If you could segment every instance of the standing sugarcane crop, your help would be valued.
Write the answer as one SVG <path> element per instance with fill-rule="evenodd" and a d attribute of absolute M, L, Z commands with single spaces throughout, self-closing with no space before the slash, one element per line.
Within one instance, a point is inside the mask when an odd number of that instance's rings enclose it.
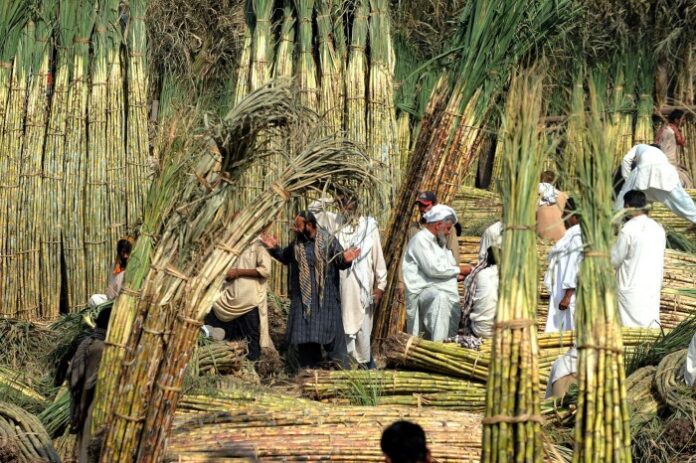
<path fill-rule="evenodd" d="M 538 351 L 535 314 L 537 299 L 537 265 L 535 225 L 538 180 L 548 148 L 539 124 L 541 114 L 542 78 L 533 71 L 514 77 L 507 95 L 506 109 L 501 128 L 503 163 L 502 191 L 504 232 L 500 260 L 500 289 L 492 348 L 490 371 L 487 382 L 486 415 L 483 421 L 484 426 L 482 462 L 541 461 L 542 456 L 540 403 L 537 391 L 539 386 Z"/>
<path fill-rule="evenodd" d="M 604 121 L 605 111 L 595 78 L 589 82 L 589 110 L 585 116 L 583 99 L 574 99 L 571 117 L 579 120 L 586 130 L 583 144 L 577 147 L 578 202 L 583 240 L 586 245 L 577 291 L 576 325 L 577 331 L 579 395 L 575 431 L 574 462 L 631 462 L 630 425 L 625 393 L 624 348 L 620 328 L 615 278 L 609 255 L 612 238 L 611 220 L 612 216 L 611 155 L 616 149 L 617 139 L 614 125 Z"/>

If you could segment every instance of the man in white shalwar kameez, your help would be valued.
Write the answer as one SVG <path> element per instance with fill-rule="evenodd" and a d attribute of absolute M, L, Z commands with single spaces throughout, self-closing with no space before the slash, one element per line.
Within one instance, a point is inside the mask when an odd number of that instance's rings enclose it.
<path fill-rule="evenodd" d="M 583 256 L 583 244 L 579 222 L 575 212 L 575 203 L 570 197 L 566 203 L 565 211 L 567 229 L 563 237 L 552 247 L 547 258 L 549 265 L 544 278 L 544 283 L 550 294 L 550 300 L 545 332 L 554 332 L 574 329 L 575 297 L 580 264 Z"/>
<path fill-rule="evenodd" d="M 407 313 L 407 332 L 415 336 L 420 336 L 433 341 L 441 341 L 455 335 L 458 327 L 460 316 L 459 297 L 457 285 L 471 269 L 469 266 L 458 266 L 452 253 L 446 246 L 448 236 L 457 220 L 455 211 L 448 206 L 437 204 L 424 214 L 425 227 L 413 236 L 409 242 L 402 261 L 402 275 L 405 286 Z"/>
<path fill-rule="evenodd" d="M 668 208 L 678 215 L 696 224 L 696 205 L 682 186 L 677 170 L 669 161 L 666 156 L 657 145 L 637 144 L 627 153 L 622 162 L 621 171 L 625 182 L 614 204 L 614 211 L 622 210 L 624 204 L 623 197 L 628 191 L 637 190 L 644 192 L 648 202 L 661 202 Z"/>
<path fill-rule="evenodd" d="M 361 256 L 354 261 L 349 269 L 340 271 L 340 284 L 342 315 L 348 353 L 357 363 L 369 367 L 374 366 L 371 353 L 371 337 L 375 308 L 380 302 L 387 284 L 387 271 L 381 243 L 378 225 L 373 217 L 354 217 L 356 205 L 355 199 L 343 196 L 338 198 L 336 202 L 341 212 L 338 214 L 324 210 L 327 200 L 316 201 L 309 205 L 316 217 L 319 224 L 335 235 L 344 249 L 358 246 L 361 250 Z"/>
<path fill-rule="evenodd" d="M 646 210 L 647 203 L 645 195 L 641 191 L 631 190 L 624 195 L 625 208 L 629 210 L 630 218 L 623 226 L 611 253 L 612 264 L 616 270 L 619 309 L 623 327 L 659 328 L 660 295 L 662 284 L 666 236 L 663 227 L 647 215 Z"/>

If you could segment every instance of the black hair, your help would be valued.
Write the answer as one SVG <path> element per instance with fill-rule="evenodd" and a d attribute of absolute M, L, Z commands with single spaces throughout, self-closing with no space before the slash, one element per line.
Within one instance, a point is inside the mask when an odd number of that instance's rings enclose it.
<path fill-rule="evenodd" d="M 131 242 L 127 239 L 122 239 L 117 242 L 117 253 L 119 256 L 123 253 L 126 252 L 130 253 L 132 250 L 132 246 Z"/>
<path fill-rule="evenodd" d="M 565 204 L 564 211 L 567 213 L 575 213 L 577 209 L 576 203 L 575 203 L 574 199 L 569 197 L 566 202 Z"/>
<path fill-rule="evenodd" d="M 95 324 L 97 328 L 106 329 L 108 326 L 112 309 L 112 306 L 109 306 L 102 309 L 97 316 L 95 320 Z"/>
<path fill-rule="evenodd" d="M 498 251 L 500 250 L 491 246 L 487 250 L 486 254 L 487 266 L 490 266 L 497 265 L 496 252 L 500 252 Z"/>
<path fill-rule="evenodd" d="M 669 114 L 667 118 L 668 122 L 672 123 L 678 120 L 684 115 L 684 111 L 683 111 L 679 109 L 675 109 Z"/>
<path fill-rule="evenodd" d="M 420 425 L 407 421 L 396 421 L 384 430 L 381 439 L 380 444 L 381 448 L 385 455 L 389 457 L 393 463 L 422 463 L 426 461 L 428 452 L 425 433 Z"/>
<path fill-rule="evenodd" d="M 636 190 L 629 190 L 624 196 L 624 202 L 625 206 L 632 208 L 641 209 L 646 208 L 647 202 L 646 195 L 642 191 Z"/>
<path fill-rule="evenodd" d="M 656 143 L 652 143 L 648 145 L 655 148 L 661 149 L 661 148 L 660 144 Z"/>
<path fill-rule="evenodd" d="M 540 181 L 543 183 L 553 183 L 556 179 L 556 173 L 550 170 L 546 171 L 542 172 L 540 176 Z"/>
<path fill-rule="evenodd" d="M 303 219 L 305 220 L 305 222 L 310 224 L 317 228 L 317 221 L 315 216 L 312 212 L 307 210 L 302 210 L 304 211 L 300 211 L 297 215 Z"/>

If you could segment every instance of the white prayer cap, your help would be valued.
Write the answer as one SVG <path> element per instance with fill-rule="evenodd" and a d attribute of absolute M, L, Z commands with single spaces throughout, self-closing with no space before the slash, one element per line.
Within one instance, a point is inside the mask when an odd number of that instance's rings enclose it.
<path fill-rule="evenodd" d="M 439 222 L 451 217 L 454 221 L 454 223 L 457 223 L 457 216 L 455 211 L 451 207 L 441 204 L 435 205 L 423 215 L 424 220 L 428 223 L 432 223 Z"/>

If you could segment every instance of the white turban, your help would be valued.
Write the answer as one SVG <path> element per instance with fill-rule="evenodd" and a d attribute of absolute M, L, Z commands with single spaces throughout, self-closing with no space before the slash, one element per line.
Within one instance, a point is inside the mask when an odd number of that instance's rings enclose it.
<path fill-rule="evenodd" d="M 455 224 L 457 221 L 457 216 L 455 211 L 451 207 L 440 204 L 435 205 L 428 211 L 423 215 L 424 220 L 428 223 L 433 223 L 442 221 L 448 218 L 453 218 Z"/>

